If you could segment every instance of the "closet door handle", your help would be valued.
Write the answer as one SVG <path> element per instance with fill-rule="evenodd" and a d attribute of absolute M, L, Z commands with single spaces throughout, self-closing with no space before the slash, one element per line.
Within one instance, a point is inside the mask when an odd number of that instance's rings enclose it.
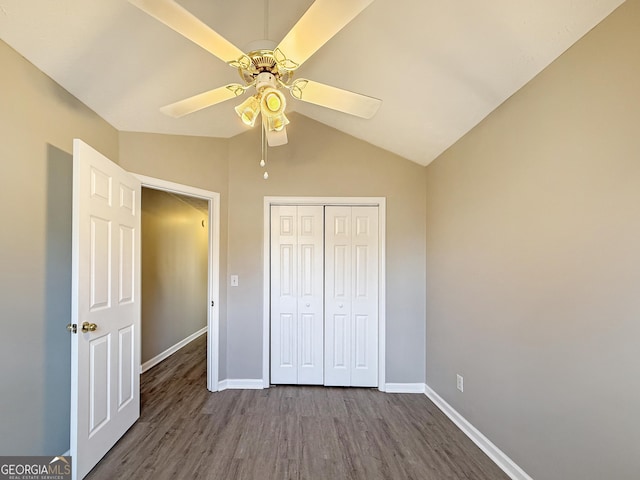
<path fill-rule="evenodd" d="M 337 306 L 341 309 L 342 309 L 344 305 L 341 303 Z"/>
<path fill-rule="evenodd" d="M 310 307 L 310 303 L 306 303 L 306 306 L 307 308 Z"/>

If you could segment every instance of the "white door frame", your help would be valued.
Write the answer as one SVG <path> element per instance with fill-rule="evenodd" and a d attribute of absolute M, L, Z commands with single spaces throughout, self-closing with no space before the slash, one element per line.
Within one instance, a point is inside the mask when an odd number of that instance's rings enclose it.
<path fill-rule="evenodd" d="M 386 197 L 277 197 L 265 196 L 264 201 L 263 220 L 264 224 L 263 237 L 263 388 L 269 388 L 270 384 L 270 211 L 272 205 L 336 205 L 359 206 L 379 206 L 379 290 L 378 311 L 379 315 L 378 372 L 378 387 L 379 391 L 385 391 L 386 372 L 385 368 L 386 364 L 386 273 Z"/>
<path fill-rule="evenodd" d="M 141 181 L 142 187 L 200 198 L 209 201 L 209 237 L 208 256 L 209 260 L 208 271 L 207 328 L 208 333 L 207 344 L 207 389 L 213 392 L 218 391 L 219 363 L 219 263 L 220 237 L 220 193 L 137 174 L 132 174 Z"/>

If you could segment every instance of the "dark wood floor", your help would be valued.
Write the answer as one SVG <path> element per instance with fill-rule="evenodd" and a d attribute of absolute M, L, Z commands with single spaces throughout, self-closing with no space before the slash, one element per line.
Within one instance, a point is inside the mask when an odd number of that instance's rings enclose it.
<path fill-rule="evenodd" d="M 257 479 L 374 480 L 378 479 L 455 480 L 508 480 L 507 476 L 489 459 L 422 394 L 385 394 L 373 389 L 280 386 L 262 390 L 231 390 L 215 393 L 206 391 L 206 337 L 202 336 L 142 376 L 141 385 L 141 418 L 94 469 L 87 478 L 93 480 L 142 479 Z"/>

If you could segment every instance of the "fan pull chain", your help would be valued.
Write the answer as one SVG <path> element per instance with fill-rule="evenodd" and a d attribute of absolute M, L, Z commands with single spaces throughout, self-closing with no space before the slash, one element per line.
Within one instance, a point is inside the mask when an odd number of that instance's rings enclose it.
<path fill-rule="evenodd" d="M 268 147 L 266 142 L 264 125 L 261 125 L 261 137 L 262 157 L 260 162 L 260 166 L 264 168 L 266 166 L 267 154 L 267 149 Z M 266 181 L 267 180 L 269 176 L 267 171 L 265 170 L 263 177 Z"/>

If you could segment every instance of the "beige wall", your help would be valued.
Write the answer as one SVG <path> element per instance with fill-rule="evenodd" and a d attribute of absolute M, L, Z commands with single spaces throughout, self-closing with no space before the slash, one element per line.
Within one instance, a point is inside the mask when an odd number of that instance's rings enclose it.
<path fill-rule="evenodd" d="M 226 351 L 227 346 L 226 335 L 227 288 L 224 280 L 227 276 L 227 245 L 228 180 L 228 140 L 224 139 L 129 132 L 120 132 L 119 140 L 120 146 L 120 165 L 131 172 L 220 193 L 220 303 L 219 308 L 220 340 L 219 379 L 227 378 Z"/>
<path fill-rule="evenodd" d="M 118 132 L 0 40 L 0 139 L 1 185 L 0 217 L 4 225 L 0 232 L 0 359 L 0 454 L 29 455 L 61 454 L 69 449 L 70 368 L 70 339 L 65 327 L 71 318 L 71 257 L 72 139 L 77 136 L 114 160 L 118 155 Z"/>
<path fill-rule="evenodd" d="M 143 364 L 159 355 L 196 332 L 207 326 L 208 274 L 208 224 L 207 201 L 201 201 L 203 209 L 196 209 L 186 197 L 152 189 L 142 188 L 142 213 L 141 243 L 142 257 L 142 280 L 141 359 Z"/>
<path fill-rule="evenodd" d="M 536 480 L 637 480 L 640 470 L 638 409 L 640 398 L 640 187 L 640 0 L 628 0 L 613 14 L 427 168 L 427 383 Z M 464 394 L 455 389 L 456 372 L 464 375 Z"/>
<path fill-rule="evenodd" d="M 229 234 L 228 273 L 239 275 L 239 287 L 229 287 L 228 304 L 228 377 L 240 379 L 262 379 L 263 217 L 263 200 L 265 196 L 379 196 L 387 198 L 386 270 L 387 300 L 386 319 L 387 381 L 402 383 L 423 382 L 425 347 L 424 334 L 425 290 L 425 194 L 424 171 L 422 167 L 300 115 L 291 114 L 288 145 L 269 149 L 268 166 L 269 180 L 263 180 L 260 166 L 260 145 L 259 128 L 230 139 L 229 162 Z"/>
<path fill-rule="evenodd" d="M 120 133 L 120 165 L 129 171 L 219 192 L 221 196 L 221 271 L 220 378 L 253 379 L 262 377 L 262 221 L 263 197 L 268 195 L 329 196 L 386 196 L 387 203 L 387 381 L 402 383 L 421 382 L 424 377 L 424 276 L 425 201 L 424 168 L 302 116 L 293 113 L 288 145 L 269 150 L 269 181 L 263 180 L 260 166 L 260 141 L 258 128 L 230 140 L 127 132 Z M 240 275 L 240 286 L 231 288 L 227 285 L 231 273 Z"/>

